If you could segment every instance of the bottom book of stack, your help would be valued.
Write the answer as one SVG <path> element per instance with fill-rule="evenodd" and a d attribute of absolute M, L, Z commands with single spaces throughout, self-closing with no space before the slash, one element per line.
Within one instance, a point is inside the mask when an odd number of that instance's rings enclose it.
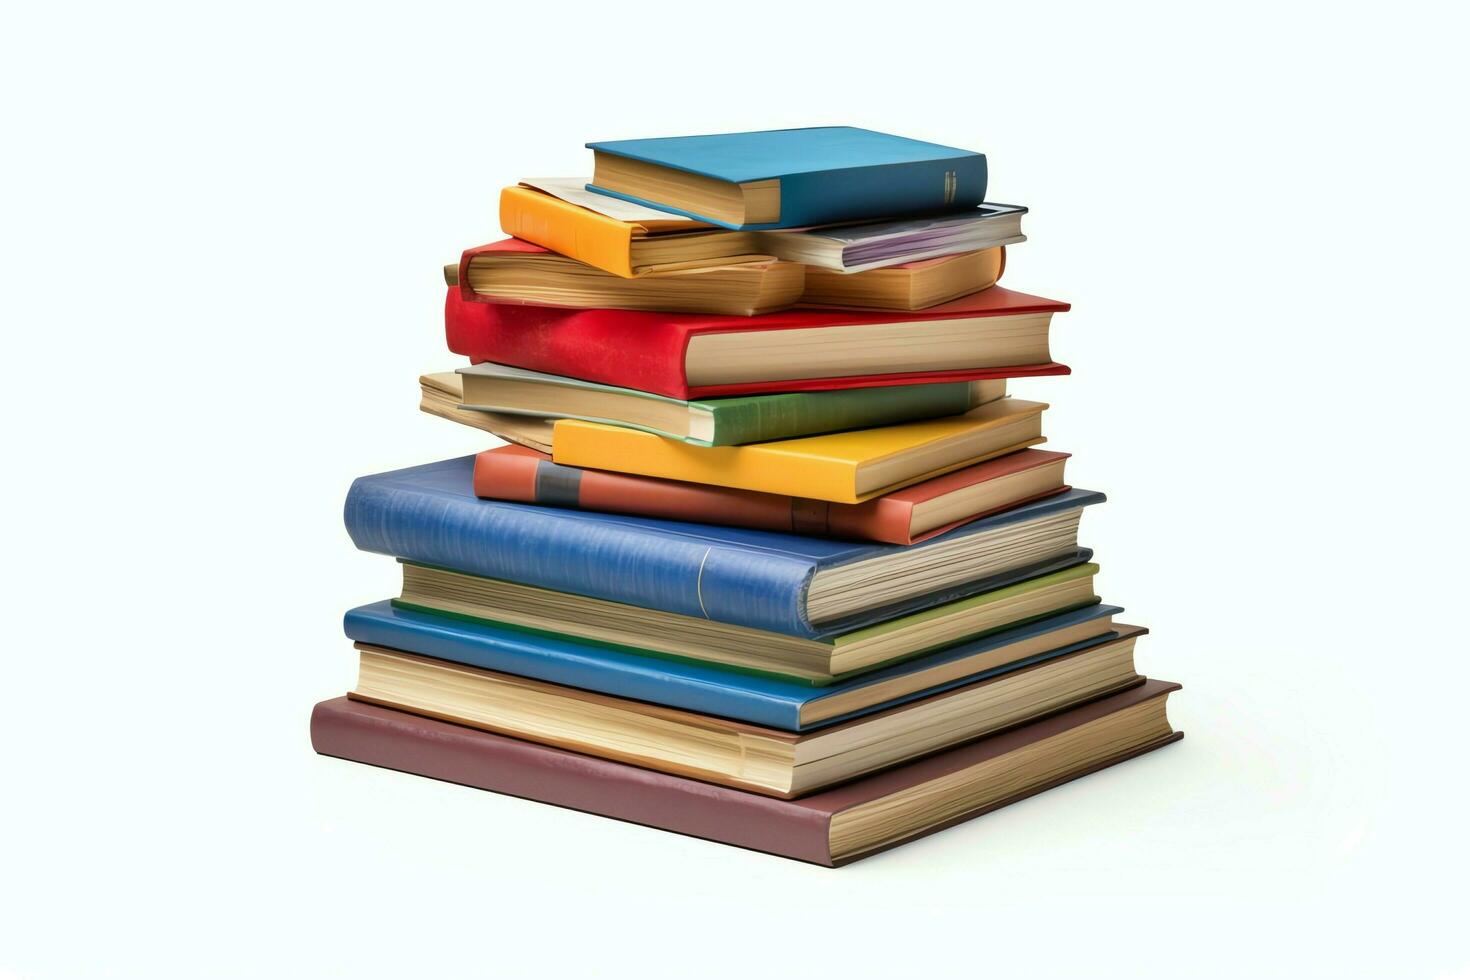
<path fill-rule="evenodd" d="M 468 726 L 506 729 L 495 714 L 529 717 L 551 711 L 555 694 L 547 685 L 522 685 L 506 700 L 503 676 L 444 665 L 457 676 L 425 688 L 426 678 L 402 671 L 433 662 L 361 645 L 365 671 L 358 693 L 318 704 L 310 721 L 313 747 L 322 754 L 508 794 L 826 866 L 841 865 L 937 831 L 1178 740 L 1168 720 L 1164 703 L 1178 684 L 1136 678 L 1110 693 L 1070 705 L 1027 723 L 896 765 L 881 757 L 805 777 L 817 788 L 798 797 L 804 736 L 767 739 L 764 780 L 716 775 L 708 758 L 689 764 L 705 778 L 676 774 L 669 760 L 642 759 L 666 772 L 615 760 L 640 756 L 626 747 L 590 744 L 593 732 L 607 732 L 609 722 L 647 724 L 632 702 L 576 695 L 557 717 L 570 733 L 574 717 L 584 719 L 587 734 L 564 742 L 600 753 L 595 756 Z M 861 761 L 862 732 L 838 725 L 807 764 L 855 750 Z M 690 724 L 696 716 L 661 711 L 655 719 L 660 726 Z M 1040 681 L 1042 664 L 1009 676 Z M 733 732 L 737 744 L 753 743 L 758 729 Z M 1003 679 L 994 678 L 968 689 L 979 692 Z M 986 729 L 993 731 L 1007 720 L 993 715 Z M 966 716 L 975 717 L 980 701 L 966 704 Z M 388 703 L 413 706 L 417 713 L 387 707 Z M 844 781 L 845 772 L 871 770 Z M 1047 680 L 1055 690 L 1062 677 Z M 471 688 L 461 682 L 478 675 Z"/>

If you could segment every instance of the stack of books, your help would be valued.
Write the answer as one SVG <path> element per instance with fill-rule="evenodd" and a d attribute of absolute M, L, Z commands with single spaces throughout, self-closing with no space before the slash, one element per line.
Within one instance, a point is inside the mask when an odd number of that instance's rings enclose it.
<path fill-rule="evenodd" d="M 984 154 L 840 127 L 596 143 L 593 181 L 537 179 L 503 190 L 499 209 L 507 240 L 469 250 L 447 270 L 447 345 L 471 365 L 420 379 L 423 410 L 493 433 L 509 444 L 471 456 L 358 479 L 346 499 L 346 524 L 356 546 L 402 562 L 402 594 L 347 613 L 345 630 L 360 654 L 359 681 L 350 695 L 316 706 L 311 735 L 320 753 L 520 796 L 825 865 L 838 865 L 922 836 L 1176 740 L 1164 706 L 1175 685 L 1138 676 L 1133 649 L 1144 632 L 1096 595 L 1091 552 L 1077 544 L 1080 519 L 1103 495 L 1066 484 L 1067 453 L 1042 450 L 1044 404 L 1009 396 L 1007 378 L 1068 374 L 1050 355 L 1049 323 L 1067 304 L 996 286 L 1025 208 L 987 203 Z"/>

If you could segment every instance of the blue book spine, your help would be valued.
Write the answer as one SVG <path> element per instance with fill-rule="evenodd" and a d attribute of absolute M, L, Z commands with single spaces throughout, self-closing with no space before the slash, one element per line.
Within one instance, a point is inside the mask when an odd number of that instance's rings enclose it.
<path fill-rule="evenodd" d="M 784 681 L 735 674 L 720 669 L 643 657 L 596 645 L 576 643 L 480 623 L 470 623 L 396 608 L 386 601 L 351 610 L 345 616 L 344 631 L 354 642 L 393 648 L 458 663 L 625 698 L 666 705 L 790 731 L 798 730 L 801 705 L 812 690 Z"/>
<path fill-rule="evenodd" d="M 987 183 L 987 163 L 983 154 L 954 159 L 912 162 L 789 175 L 781 178 L 781 221 L 768 227 L 798 227 L 893 216 L 919 214 L 976 207 L 983 202 Z"/>
<path fill-rule="evenodd" d="M 350 537 L 359 549 L 488 577 L 799 636 L 814 635 L 803 614 L 805 589 L 817 565 L 804 557 L 729 547 L 691 536 L 648 532 L 638 523 L 588 513 L 586 520 L 568 520 L 572 512 L 505 503 L 487 506 L 471 496 L 457 497 L 419 492 L 387 480 L 361 478 L 352 485 L 343 513 Z"/>

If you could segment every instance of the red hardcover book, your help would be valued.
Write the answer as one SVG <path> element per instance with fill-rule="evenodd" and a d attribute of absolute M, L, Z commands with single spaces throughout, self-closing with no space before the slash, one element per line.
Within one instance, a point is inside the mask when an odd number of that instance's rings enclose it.
<path fill-rule="evenodd" d="M 488 361 L 645 391 L 680 399 L 784 391 L 822 390 L 1063 374 L 1071 370 L 1051 360 L 1045 339 L 1049 317 L 1070 308 L 1068 304 L 995 287 L 921 311 L 797 310 L 752 317 L 600 309 L 584 310 L 484 302 L 468 298 L 459 287 L 449 287 L 446 302 L 446 332 L 449 349 L 476 362 Z"/>
<path fill-rule="evenodd" d="M 1063 467 L 1069 454 L 1029 449 L 967 467 L 859 504 L 845 504 L 554 464 L 547 454 L 512 444 L 478 454 L 474 470 L 474 491 L 479 497 L 676 520 L 906 545 L 931 538 L 982 517 L 1069 489 L 1063 481 Z"/>
<path fill-rule="evenodd" d="M 476 787 L 831 867 L 850 862 L 938 831 L 1178 740 L 1165 715 L 1165 698 L 1180 685 L 1149 680 L 1139 686 L 998 734 L 798 799 L 780 799 L 537 744 L 342 698 L 318 703 L 311 718 L 311 742 L 318 753 Z M 915 807 L 914 797 L 936 799 L 934 806 Z"/>

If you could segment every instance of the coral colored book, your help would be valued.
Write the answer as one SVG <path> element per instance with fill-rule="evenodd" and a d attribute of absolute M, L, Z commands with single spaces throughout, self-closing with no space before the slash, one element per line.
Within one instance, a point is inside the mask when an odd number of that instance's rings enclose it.
<path fill-rule="evenodd" d="M 738 446 L 697 446 L 632 429 L 570 419 L 558 420 L 553 427 L 552 460 L 569 465 L 855 504 L 914 483 L 1043 442 L 1041 420 L 1046 404 L 1008 397 L 987 403 L 964 415 Z"/>
<path fill-rule="evenodd" d="M 971 466 L 855 505 L 574 467 L 554 463 L 549 455 L 517 444 L 480 452 L 475 461 L 474 488 L 478 497 L 639 516 L 907 545 L 933 537 L 980 518 L 1069 489 L 1064 480 L 1065 453 L 1028 449 Z"/>
<path fill-rule="evenodd" d="M 947 828 L 1181 739 L 1167 719 L 1166 700 L 1179 684 L 1149 680 L 1143 684 L 1023 726 L 795 800 L 784 800 L 560 749 L 341 698 L 317 704 L 311 719 L 312 745 L 318 753 L 538 801 L 830 867 L 845 864 Z"/>
<path fill-rule="evenodd" d="M 1047 340 L 1052 316 L 1070 305 L 997 286 L 918 312 L 840 310 L 796 310 L 753 318 L 602 309 L 584 310 L 473 301 L 458 288 L 449 289 L 446 301 L 446 335 L 449 349 L 476 362 L 488 361 L 685 399 L 769 392 L 836 389 L 1065 374 L 1071 369 L 1052 361 Z"/>

